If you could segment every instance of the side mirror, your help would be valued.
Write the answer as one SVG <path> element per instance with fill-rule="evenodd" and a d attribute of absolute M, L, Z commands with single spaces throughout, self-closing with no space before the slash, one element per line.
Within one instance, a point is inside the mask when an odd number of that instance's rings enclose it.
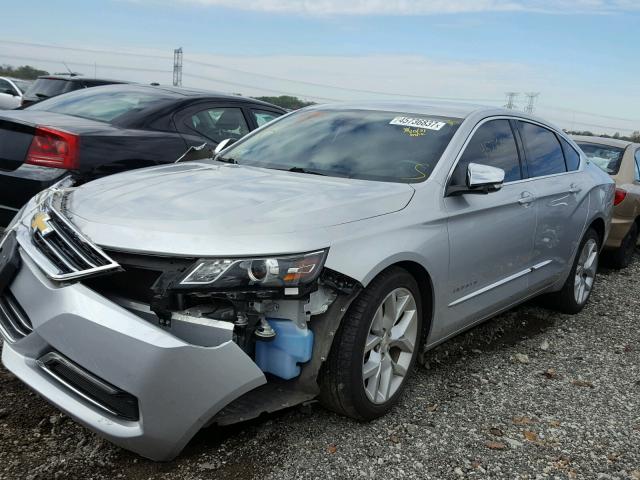
<path fill-rule="evenodd" d="M 0 93 L 9 94 L 7 95 L 13 96 L 17 96 L 16 92 L 12 89 L 10 88 L 6 88 L 8 89 L 4 89 L 0 90 Z"/>
<path fill-rule="evenodd" d="M 214 151 L 215 156 L 216 155 L 218 154 L 227 147 L 231 145 L 236 142 L 236 139 L 231 138 L 227 138 L 219 142 Z"/>
<path fill-rule="evenodd" d="M 502 169 L 486 165 L 474 163 L 469 163 L 467 168 L 466 185 L 452 185 L 447 188 L 447 195 L 452 196 L 466 194 L 486 194 L 500 190 L 504 182 L 505 175 L 505 171 Z"/>

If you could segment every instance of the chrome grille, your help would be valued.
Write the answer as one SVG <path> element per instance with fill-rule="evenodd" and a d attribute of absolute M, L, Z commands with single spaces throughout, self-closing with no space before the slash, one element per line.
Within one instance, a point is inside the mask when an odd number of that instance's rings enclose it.
<path fill-rule="evenodd" d="M 17 341 L 31 333 L 33 330 L 31 322 L 26 314 L 11 293 L 7 289 L 0 297 L 0 332 L 4 339 L 12 343 Z"/>
<path fill-rule="evenodd" d="M 32 240 L 35 247 L 49 262 L 53 268 L 47 268 L 41 265 L 49 277 L 55 280 L 68 280 L 106 271 L 118 269 L 119 265 L 83 235 L 61 214 L 55 209 L 50 206 L 35 215 L 41 215 L 36 223 L 34 215 L 34 224 L 32 230 Z"/>

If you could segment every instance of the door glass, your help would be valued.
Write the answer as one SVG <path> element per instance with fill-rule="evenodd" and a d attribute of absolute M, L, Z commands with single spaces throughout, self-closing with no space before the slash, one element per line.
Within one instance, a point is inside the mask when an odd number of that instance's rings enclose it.
<path fill-rule="evenodd" d="M 555 174 L 562 173 L 567 171 L 561 146 L 556 136 L 552 131 L 537 125 L 526 122 L 519 122 L 527 157 L 528 172 L 530 177 L 536 177 Z"/>
<path fill-rule="evenodd" d="M 565 157 L 565 161 L 566 165 L 568 171 L 574 171 L 578 169 L 580 162 L 580 156 L 576 150 L 565 140 L 561 138 L 561 141 Z"/>
<path fill-rule="evenodd" d="M 511 127 L 508 120 L 494 120 L 486 123 L 477 129 L 460 159 L 452 177 L 452 185 L 465 185 L 468 163 L 476 163 L 500 168 L 505 171 L 505 183 L 522 179 L 518 150 Z"/>
<path fill-rule="evenodd" d="M 252 110 L 252 113 L 255 119 L 257 126 L 259 127 L 267 123 L 280 116 L 281 114 L 276 113 L 268 111 L 260 110 Z"/>
<path fill-rule="evenodd" d="M 640 149 L 638 149 L 635 154 L 635 177 L 636 181 L 640 181 Z"/>
<path fill-rule="evenodd" d="M 226 107 L 205 109 L 193 114 L 186 119 L 187 126 L 206 137 L 216 142 L 229 138 L 238 139 L 246 135 L 249 131 L 246 121 L 240 108 Z"/>

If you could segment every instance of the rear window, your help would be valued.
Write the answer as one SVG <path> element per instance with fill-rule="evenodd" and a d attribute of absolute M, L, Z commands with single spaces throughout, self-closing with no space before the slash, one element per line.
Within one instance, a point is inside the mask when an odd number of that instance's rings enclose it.
<path fill-rule="evenodd" d="M 319 110 L 299 111 L 270 123 L 260 130 L 226 150 L 225 157 L 234 158 L 238 163 L 267 168 L 307 172 L 331 176 L 404 183 L 421 182 L 428 178 L 461 123 L 462 119 L 409 113 L 361 110 Z"/>
<path fill-rule="evenodd" d="M 122 117 L 141 111 L 150 106 L 161 101 L 166 98 L 156 92 L 152 93 L 140 91 L 114 91 L 107 87 L 102 88 L 97 87 L 70 93 L 66 95 L 50 99 L 28 107 L 29 110 L 41 110 L 109 123 L 113 123 Z"/>
<path fill-rule="evenodd" d="M 35 81 L 28 89 L 25 95 L 29 97 L 34 97 L 43 99 L 59 95 L 70 89 L 70 84 L 67 80 L 61 79 L 40 78 Z"/>
<path fill-rule="evenodd" d="M 577 142 L 578 144 L 590 161 L 607 173 L 613 175 L 617 174 L 619 170 L 621 162 L 625 149 L 617 147 L 592 143 L 581 142 Z"/>

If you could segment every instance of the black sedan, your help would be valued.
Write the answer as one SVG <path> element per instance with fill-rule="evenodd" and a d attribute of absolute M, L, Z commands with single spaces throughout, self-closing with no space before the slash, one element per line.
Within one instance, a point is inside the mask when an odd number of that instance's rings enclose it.
<path fill-rule="evenodd" d="M 80 182 L 131 169 L 173 162 L 190 147 L 207 143 L 214 148 L 222 139 L 236 139 L 286 112 L 277 106 L 247 98 L 179 88 L 137 85 L 111 85 L 77 91 L 46 100 L 22 110 L 5 111 L 0 114 L 0 225 L 6 226 L 20 208 L 35 194 L 71 173 Z"/>

